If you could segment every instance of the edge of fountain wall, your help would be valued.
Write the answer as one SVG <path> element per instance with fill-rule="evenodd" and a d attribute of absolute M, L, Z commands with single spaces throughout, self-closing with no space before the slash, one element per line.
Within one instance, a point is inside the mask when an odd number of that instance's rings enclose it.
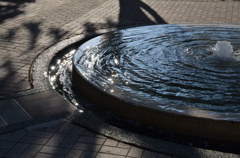
<path fill-rule="evenodd" d="M 214 118 L 199 116 L 201 115 L 196 116 L 185 114 L 179 114 L 179 113 L 166 110 L 158 110 L 153 108 L 142 106 L 132 104 L 105 92 L 87 80 L 80 73 L 74 65 L 73 67 L 73 75 L 72 80 L 75 90 L 76 90 L 89 99 L 107 109 L 125 118 L 129 119 L 161 129 L 172 132 L 211 139 L 225 140 L 230 141 L 236 142 L 240 142 L 240 134 L 239 136 L 240 128 L 240 122 L 231 120 L 223 120 Z"/>
<path fill-rule="evenodd" d="M 189 113 L 179 113 L 171 110 L 161 109 L 161 110 L 151 107 L 136 105 L 133 103 L 127 102 L 108 93 L 99 88 L 95 85 L 86 79 L 77 69 L 73 64 L 73 74 L 72 81 L 75 90 L 76 90 L 88 98 L 99 104 L 103 107 L 109 110 L 126 118 L 146 124 L 150 125 L 157 128 L 162 129 L 173 132 L 195 136 L 213 139 L 228 140 L 226 141 L 240 142 L 240 126 L 239 115 L 229 114 L 219 114 L 217 118 L 214 114 L 206 114 L 203 110 L 192 108 L 188 108 Z M 202 25 L 186 24 L 185 26 L 199 26 L 226 27 L 226 25 Z M 239 26 L 232 25 L 228 25 L 228 27 L 239 28 Z M 196 112 L 197 110 L 201 113 Z M 182 24 L 179 25 L 182 26 Z"/>

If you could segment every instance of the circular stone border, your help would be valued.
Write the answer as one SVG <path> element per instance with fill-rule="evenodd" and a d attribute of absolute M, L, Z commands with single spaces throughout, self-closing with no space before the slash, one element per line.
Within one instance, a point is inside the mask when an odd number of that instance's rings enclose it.
<path fill-rule="evenodd" d="M 155 127 L 155 128 L 177 133 L 203 138 L 221 140 L 235 142 L 240 142 L 240 122 L 239 115 L 233 114 L 225 115 L 224 113 L 220 113 L 218 118 L 210 112 L 206 110 L 200 110 L 196 108 L 183 108 L 187 113 L 182 113 L 171 110 L 155 108 L 146 106 L 138 105 L 134 102 L 126 101 L 122 98 L 117 97 L 101 89 L 81 74 L 75 63 L 73 63 L 73 76 L 72 78 L 73 88 L 82 94 L 89 99 L 114 113 L 119 115 L 125 118 Z M 197 25 L 179 25 L 182 26 L 188 26 L 193 27 Z M 174 26 L 172 25 L 161 25 L 164 27 Z M 75 54 L 76 57 L 79 54 Z M 72 60 L 76 62 L 78 60 Z"/>
<path fill-rule="evenodd" d="M 77 111 L 72 115 L 68 119 L 77 124 L 79 124 L 93 131 L 120 141 L 138 146 L 144 148 L 155 151 L 170 155 L 189 158 L 193 158 L 197 157 L 201 158 L 212 157 L 227 157 L 234 158 L 240 156 L 236 154 L 226 153 L 222 152 L 198 148 L 197 147 L 187 146 L 166 141 L 161 140 L 146 136 L 135 133 L 129 131 L 109 124 L 100 119 L 96 116 L 91 111 Z M 32 83 L 34 87 L 34 90 L 28 92 L 29 94 L 42 92 L 52 89 L 47 75 L 49 70 L 49 65 L 52 61 L 53 57 L 57 55 L 63 49 L 75 47 L 76 43 L 82 43 L 100 34 L 118 30 L 116 29 L 110 30 L 105 29 L 103 30 L 99 30 L 95 33 L 87 37 L 82 34 L 64 40 L 50 47 L 38 56 L 35 60 L 32 65 L 31 70 Z"/>

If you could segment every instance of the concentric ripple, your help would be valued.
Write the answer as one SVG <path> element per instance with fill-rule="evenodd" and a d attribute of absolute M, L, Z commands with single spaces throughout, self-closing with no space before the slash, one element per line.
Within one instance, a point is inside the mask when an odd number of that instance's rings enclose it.
<path fill-rule="evenodd" d="M 171 109 L 180 111 L 181 107 L 191 107 L 213 111 L 237 113 L 240 111 L 240 64 L 239 60 L 240 40 L 240 30 L 236 28 L 196 26 L 184 26 L 170 25 L 164 26 L 156 25 L 150 26 L 140 27 L 117 31 L 102 35 L 92 39 L 80 46 L 75 55 L 73 60 L 75 65 L 85 78 L 106 92 L 132 103 L 159 108 Z M 218 41 L 227 41 L 231 43 L 233 49 L 232 60 L 225 60 L 218 57 L 214 54 L 213 49 Z"/>
<path fill-rule="evenodd" d="M 240 40 L 240 30 L 236 28 L 196 26 L 163 26 L 155 25 L 122 30 L 102 35 L 90 40 L 79 47 L 74 57 L 73 62 L 85 78 L 106 92 L 116 96 L 127 101 L 146 106 L 151 106 L 155 108 L 163 108 L 181 111 L 181 107 L 191 107 L 220 112 L 239 113 L 240 109 L 240 64 L 239 60 Z M 233 47 L 232 60 L 225 60 L 220 58 L 214 54 L 213 49 L 218 41 L 229 41 Z"/>

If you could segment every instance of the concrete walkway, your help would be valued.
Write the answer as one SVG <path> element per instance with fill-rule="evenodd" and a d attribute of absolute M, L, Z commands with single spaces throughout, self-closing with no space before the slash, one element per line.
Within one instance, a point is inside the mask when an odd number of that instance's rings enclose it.
<path fill-rule="evenodd" d="M 0 102 L 0 127 L 1 131 L 13 125 L 48 117 L 54 114 L 71 111 L 75 109 L 72 105 L 68 103 L 60 108 L 64 100 L 56 96 L 55 91 L 44 92 L 37 94 L 18 97 L 7 97 L 18 92 L 23 92 L 30 89 L 35 89 L 32 85 L 32 79 L 29 74 L 33 60 L 45 50 L 58 42 L 81 34 L 85 36 L 91 35 L 102 29 L 119 28 L 155 24 L 201 23 L 228 24 L 240 24 L 240 2 L 237 0 L 136 0 L 93 0 L 89 1 L 83 0 L 56 0 L 52 1 L 46 0 L 26 0 L 22 1 L 14 0 L 4 0 L 0 2 L 0 95 L 2 99 Z M 95 133 L 93 133 L 82 127 L 74 125 L 74 124 L 65 119 L 50 124 L 30 127 L 10 132 L 0 136 L 0 157 L 74 157 L 89 158 L 93 157 L 110 158 L 132 157 L 143 158 L 165 158 L 173 156 L 154 152 L 131 146 Z M 52 112 L 48 107 L 53 107 Z"/>

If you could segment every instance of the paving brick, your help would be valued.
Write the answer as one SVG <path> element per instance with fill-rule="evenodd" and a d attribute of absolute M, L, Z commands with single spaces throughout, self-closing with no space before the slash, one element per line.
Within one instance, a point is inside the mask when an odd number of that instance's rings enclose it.
<path fill-rule="evenodd" d="M 69 150 L 70 149 L 61 148 L 57 147 L 45 146 L 40 150 L 40 152 L 49 154 L 58 155 L 62 155 L 63 156 L 67 154 Z"/>
<path fill-rule="evenodd" d="M 117 146 L 118 145 L 118 141 L 111 139 L 107 139 L 104 144 L 106 146 Z"/>
<path fill-rule="evenodd" d="M 100 138 L 107 139 L 107 137 L 103 135 L 97 134 L 95 136 L 96 138 Z"/>
<path fill-rule="evenodd" d="M 66 157 L 67 158 L 78 158 L 82 155 L 83 151 L 81 150 L 77 150 L 73 149 L 71 150 L 70 150 Z"/>
<path fill-rule="evenodd" d="M 159 153 L 157 157 L 158 158 L 172 158 L 172 156 L 170 156 L 162 154 Z"/>
<path fill-rule="evenodd" d="M 26 136 L 27 131 L 24 130 L 20 130 L 15 132 L 7 139 L 7 141 L 11 141 L 18 142 L 25 134 Z"/>
<path fill-rule="evenodd" d="M 82 134 L 85 136 L 87 136 L 94 137 L 96 134 L 87 130 Z"/>
<path fill-rule="evenodd" d="M 4 155 L 8 152 L 10 151 L 7 149 L 0 149 L 0 157 L 4 157 Z"/>
<path fill-rule="evenodd" d="M 35 156 L 40 149 L 41 149 L 42 145 L 38 145 L 32 144 L 28 146 L 25 151 L 21 154 L 19 158 L 31 158 Z"/>
<path fill-rule="evenodd" d="M 36 137 L 47 138 L 47 139 L 51 138 L 54 133 L 50 132 L 40 131 L 31 131 L 26 135 L 29 136 Z"/>
<path fill-rule="evenodd" d="M 70 148 L 73 146 L 79 137 L 78 135 L 67 135 L 61 143 L 60 143 L 59 147 Z"/>
<path fill-rule="evenodd" d="M 71 130 L 76 126 L 68 122 L 65 122 L 62 126 L 58 131 L 58 133 L 66 133 L 66 134 L 71 132 Z"/>
<path fill-rule="evenodd" d="M 115 155 L 108 154 L 102 153 L 98 153 L 96 157 L 97 158 L 125 158 L 125 156 Z"/>
<path fill-rule="evenodd" d="M 117 146 L 117 147 L 122 148 L 130 149 L 132 147 L 130 145 L 120 142 L 119 142 Z"/>
<path fill-rule="evenodd" d="M 80 158 L 95 158 L 97 154 L 97 152 L 94 152 L 84 151 Z"/>
<path fill-rule="evenodd" d="M 35 157 L 33 158 L 64 158 L 64 156 L 56 155 L 44 153 L 37 153 Z"/>
<path fill-rule="evenodd" d="M 1 101 L 0 105 L 1 109 L 0 114 L 3 120 L 9 125 L 15 124 L 31 120 L 31 119 L 22 109 L 15 101 L 14 99 L 7 99 L 9 100 L 5 100 Z"/>
<path fill-rule="evenodd" d="M 148 151 L 145 150 L 142 156 L 142 158 L 157 158 L 158 154 L 159 153 Z"/>
<path fill-rule="evenodd" d="M 78 142 L 86 143 L 93 144 L 100 144 L 100 145 L 104 143 L 106 139 L 94 137 L 85 136 L 81 136 L 78 140 Z"/>
<path fill-rule="evenodd" d="M 61 128 L 62 124 L 57 124 L 59 125 L 56 125 L 49 127 L 44 130 L 47 132 L 56 132 Z"/>
<path fill-rule="evenodd" d="M 23 143 L 19 143 L 17 144 L 7 153 L 6 157 L 13 157 L 14 158 L 20 156 L 20 154 L 30 145 L 28 144 Z"/>
<path fill-rule="evenodd" d="M 42 145 L 44 144 L 49 140 L 45 138 L 35 137 L 28 136 L 24 136 L 19 142 L 33 144 L 37 144 Z"/>
<path fill-rule="evenodd" d="M 29 113 L 33 119 L 37 119 L 45 117 L 49 117 L 55 114 L 69 111 L 74 110 L 75 110 L 75 107 L 68 102 L 53 90 L 49 90 L 51 91 L 47 91 L 39 93 L 32 95 L 25 96 L 17 98 L 16 97 L 16 101 L 25 109 L 25 111 Z M 53 133 L 49 132 L 36 133 L 41 131 L 35 131 L 35 134 L 34 132 L 30 133 L 33 134 L 41 136 L 47 138 L 51 137 Z"/>
<path fill-rule="evenodd" d="M 1 141 L 0 141 L 0 148 L 5 149 L 10 149 L 17 143 L 13 142 Z"/>
<path fill-rule="evenodd" d="M 85 151 L 99 151 L 101 147 L 101 145 L 92 144 L 82 143 L 75 143 L 73 147 L 71 148 Z"/>
<path fill-rule="evenodd" d="M 131 148 L 127 156 L 139 158 L 143 155 L 144 150 L 136 147 L 131 147 Z"/>
<path fill-rule="evenodd" d="M 84 128 L 77 126 L 75 126 L 70 133 L 71 134 L 75 135 L 79 135 L 84 134 L 82 133 L 86 130 Z"/>
<path fill-rule="evenodd" d="M 66 134 L 55 133 L 47 143 L 46 145 L 51 146 L 58 146 L 63 140 L 66 136 Z"/>
<path fill-rule="evenodd" d="M 0 141 L 5 140 L 6 140 L 14 133 L 9 133 L 1 135 L 0 136 Z"/>
<path fill-rule="evenodd" d="M 111 154 L 118 155 L 126 156 L 129 150 L 127 149 L 120 148 L 107 146 L 102 146 L 100 150 L 101 153 Z"/>

